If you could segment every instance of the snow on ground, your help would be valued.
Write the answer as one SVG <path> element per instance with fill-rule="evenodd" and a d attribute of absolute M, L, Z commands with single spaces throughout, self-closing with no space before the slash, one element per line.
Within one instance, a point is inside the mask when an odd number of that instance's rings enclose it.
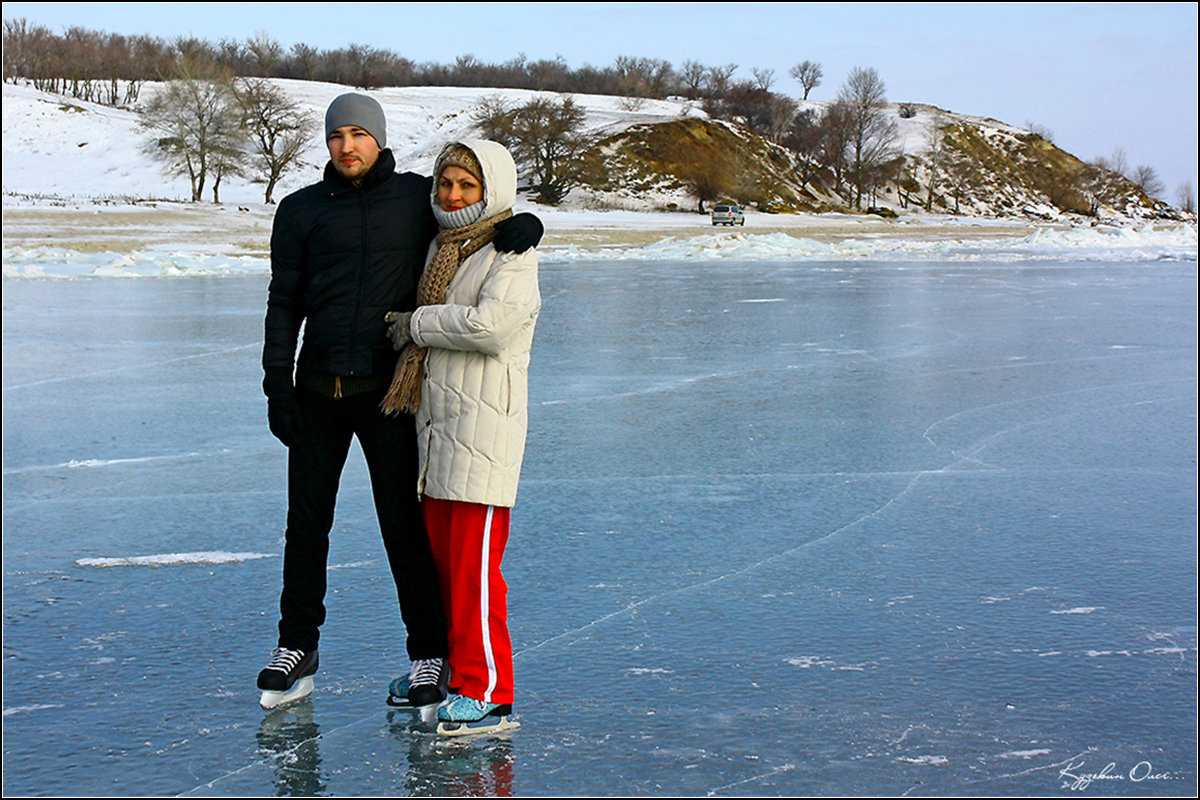
<path fill-rule="evenodd" d="M 3 188 L 5 207 L 26 202 L 23 197 L 52 197 L 73 200 L 152 198 L 186 201 L 191 195 L 187 179 L 165 177 L 159 164 L 142 150 L 153 134 L 139 127 L 136 113 L 72 99 L 6 83 L 3 87 Z M 400 169 L 428 173 L 441 146 L 453 138 L 474 135 L 472 115 L 483 99 L 500 95 L 515 106 L 539 94 L 533 91 L 440 87 L 409 87 L 377 89 L 370 93 L 382 104 L 388 121 L 388 143 Z M 628 110 L 625 98 L 587 95 L 574 98 L 587 109 L 587 131 L 594 133 L 614 132 L 632 124 L 659 122 L 698 112 L 689 101 L 645 101 Z M 277 84 L 320 123 L 329 103 L 348 88 L 339 84 L 278 79 Z M 276 194 L 276 199 L 317 179 L 327 158 L 322 128 L 318 125 L 303 158 L 307 166 L 285 177 Z M 243 179 L 228 179 L 221 187 L 221 200 L 233 204 L 263 203 L 263 187 Z M 147 100 L 159 86 L 147 83 L 139 99 Z"/>
<path fill-rule="evenodd" d="M 49 95 L 26 86 L 3 85 L 4 277 L 143 277 L 266 273 L 271 206 L 264 205 L 261 186 L 245 180 L 226 181 L 221 188 L 222 204 L 185 202 L 191 191 L 185 178 L 168 178 L 143 148 L 152 135 L 140 128 L 134 112 Z M 518 210 L 534 210 L 547 226 L 543 257 L 562 261 L 674 259 L 901 260 L 1035 260 L 1054 258 L 1113 261 L 1196 260 L 1197 241 L 1195 225 L 1144 225 L 1138 228 L 1041 226 L 1021 221 L 910 214 L 895 222 L 851 214 L 766 215 L 749 210 L 744 228 L 713 228 L 706 217 L 693 213 L 588 210 L 570 207 L 548 208 L 519 203 Z M 473 134 L 471 115 L 482 99 L 499 94 L 515 105 L 538 93 L 529 91 L 465 88 L 413 87 L 375 90 L 389 121 L 388 142 L 401 169 L 428 172 L 441 145 L 454 138 Z M 656 122 L 703 113 L 687 100 L 629 102 L 626 98 L 582 95 L 574 99 L 587 110 L 587 125 L 592 132 L 611 132 L 633 124 Z M 320 119 L 327 104 L 347 87 L 326 83 L 278 81 L 285 91 Z M 276 191 L 277 199 L 317 179 L 328 155 L 318 132 L 303 158 L 305 166 L 285 178 Z M 900 122 L 907 152 L 917 152 L 927 146 L 926 113 Z M 157 88 L 147 84 L 143 100 Z"/>
<path fill-rule="evenodd" d="M 1186 226 L 1157 231 L 1148 226 L 1143 231 L 1115 228 L 1034 232 L 1020 237 L 980 238 L 967 235 L 960 239 L 878 238 L 844 238 L 830 242 L 779 232 L 758 234 L 748 233 L 677 234 L 642 245 L 547 244 L 541 248 L 544 260 L 557 262 L 774 260 L 783 261 L 915 261 L 972 262 L 1065 260 L 1095 262 L 1196 261 L 1197 245 L 1196 230 Z M 54 246 L 10 246 L 6 241 L 3 253 L 3 278 L 102 278 L 173 277 L 268 274 L 268 255 L 231 254 L 200 246 L 164 246 L 126 252 L 102 251 L 77 251 Z M 576 212 L 570 216 L 593 218 L 585 212 Z M 550 228 L 558 217 L 543 219 Z"/>
<path fill-rule="evenodd" d="M 267 558 L 275 558 L 278 554 L 268 554 L 248 552 L 234 552 L 211 551 L 207 552 L 161 554 L 157 555 L 109 558 L 79 558 L 75 563 L 80 566 L 105 568 L 121 566 L 174 566 L 182 564 L 205 564 L 210 565 L 234 563 Z"/>

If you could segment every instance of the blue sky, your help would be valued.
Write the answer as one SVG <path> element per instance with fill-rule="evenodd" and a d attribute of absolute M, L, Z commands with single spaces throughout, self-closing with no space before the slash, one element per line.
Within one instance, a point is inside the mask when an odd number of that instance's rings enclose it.
<path fill-rule="evenodd" d="M 1021 126 L 1032 122 L 1053 132 L 1055 143 L 1086 161 L 1123 147 L 1131 166 L 1151 165 L 1167 187 L 1167 200 L 1175 201 L 1176 187 L 1187 180 L 1197 188 L 1197 4 L 1191 3 L 578 3 L 3 3 L 4 20 L 23 18 L 60 33 L 70 25 L 114 33 L 244 40 L 262 31 L 285 46 L 301 42 L 327 50 L 357 43 L 390 50 L 415 62 L 449 63 L 467 54 L 485 62 L 504 62 L 522 54 L 532 60 L 561 56 L 571 67 L 610 65 L 619 55 L 663 59 L 678 68 L 689 59 L 708 65 L 739 64 L 738 76 L 749 78 L 751 67 L 775 70 L 774 91 L 800 96 L 800 87 L 787 73 L 791 66 L 806 59 L 821 63 L 825 77 L 809 98 L 830 101 L 854 67 L 874 67 L 886 83 L 888 100 L 927 103 L 955 112 L 984 116 Z"/>

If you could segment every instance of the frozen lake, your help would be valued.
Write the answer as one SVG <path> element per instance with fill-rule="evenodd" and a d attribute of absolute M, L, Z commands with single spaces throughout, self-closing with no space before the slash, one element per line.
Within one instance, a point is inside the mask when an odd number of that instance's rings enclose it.
<path fill-rule="evenodd" d="M 444 742 L 384 702 L 388 681 L 408 667 L 360 453 L 351 453 L 332 539 L 329 608 L 315 695 L 295 708 L 264 714 L 253 682 L 274 643 L 284 515 L 285 450 L 267 432 L 259 369 L 265 277 L 3 281 L 4 562 L 3 791 L 10 795 L 742 795 L 1195 795 L 1196 785 L 1197 262 L 594 262 L 543 266 L 544 309 L 533 354 L 531 435 L 506 563 L 521 727 L 506 739 Z"/>

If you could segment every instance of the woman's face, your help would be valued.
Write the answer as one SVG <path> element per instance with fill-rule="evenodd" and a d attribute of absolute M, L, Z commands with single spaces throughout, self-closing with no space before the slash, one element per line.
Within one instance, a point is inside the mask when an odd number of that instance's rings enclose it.
<path fill-rule="evenodd" d="M 439 203 L 443 211 L 454 211 L 480 202 L 483 198 L 483 188 L 480 182 L 472 173 L 458 166 L 448 166 L 443 169 L 439 180 L 438 193 Z"/>

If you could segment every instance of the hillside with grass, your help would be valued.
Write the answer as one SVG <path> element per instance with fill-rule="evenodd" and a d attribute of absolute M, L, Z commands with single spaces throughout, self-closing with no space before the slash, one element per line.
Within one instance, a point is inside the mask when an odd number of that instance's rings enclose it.
<path fill-rule="evenodd" d="M 852 186 L 831 167 L 760 137 L 734 122 L 691 116 L 665 122 L 637 124 L 599 138 L 588 151 L 586 169 L 572 200 L 585 206 L 628 209 L 703 211 L 714 202 L 730 202 L 768 213 L 864 212 L 889 217 L 912 212 L 987 217 L 1020 217 L 1071 222 L 1167 219 L 1178 220 L 1185 216 L 1167 204 L 1149 197 L 1134 183 L 1120 174 L 1086 163 L 1035 133 L 995 121 L 958 115 L 928 106 L 889 106 L 887 112 L 902 129 L 904 146 L 868 197 L 856 207 Z"/>

